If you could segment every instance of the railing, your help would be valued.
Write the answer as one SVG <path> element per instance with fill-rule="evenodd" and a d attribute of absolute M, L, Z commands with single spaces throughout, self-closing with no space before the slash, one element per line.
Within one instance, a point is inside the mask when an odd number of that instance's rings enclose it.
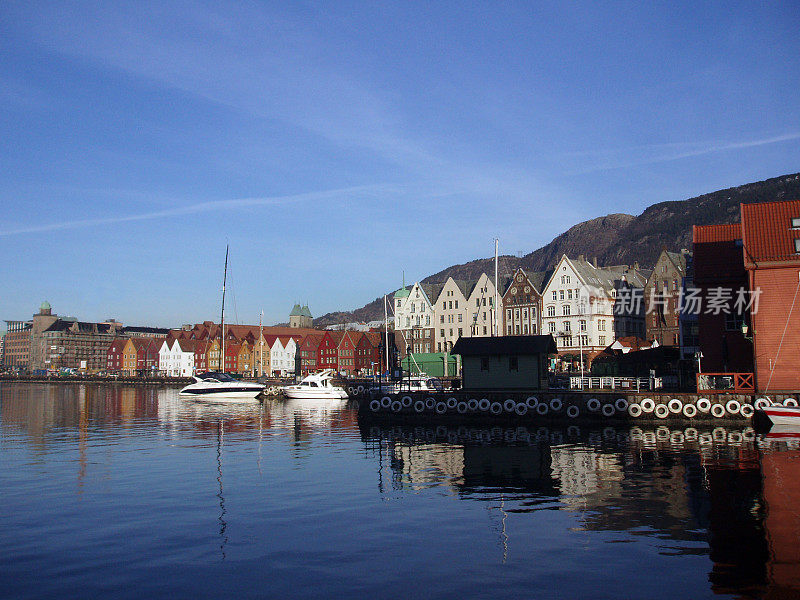
<path fill-rule="evenodd" d="M 754 393 L 754 377 L 753 373 L 697 373 L 697 391 L 708 394 L 723 393 Z"/>

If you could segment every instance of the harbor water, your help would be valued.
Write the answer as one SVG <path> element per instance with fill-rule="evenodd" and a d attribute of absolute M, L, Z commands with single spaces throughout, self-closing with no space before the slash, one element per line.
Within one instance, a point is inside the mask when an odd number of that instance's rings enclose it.
<path fill-rule="evenodd" d="M 610 426 L 481 426 L 473 422 L 438 424 L 360 421 L 353 405 L 276 400 L 231 406 L 182 400 L 176 388 L 95 384 L 77 385 L 2 383 L 0 387 L 0 516 L 0 598 L 339 598 L 787 598 L 800 596 L 800 439 L 789 433 L 762 435 L 748 427 Z"/>

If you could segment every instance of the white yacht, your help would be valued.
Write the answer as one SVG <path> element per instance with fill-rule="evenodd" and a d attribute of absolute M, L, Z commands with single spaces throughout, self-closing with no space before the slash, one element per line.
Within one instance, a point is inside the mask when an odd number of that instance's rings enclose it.
<path fill-rule="evenodd" d="M 302 379 L 300 383 L 283 387 L 282 390 L 285 396 L 290 399 L 344 400 L 348 398 L 348 394 L 343 388 L 332 385 L 331 380 L 333 379 L 334 373 L 332 369 L 327 369 L 320 372 L 309 375 Z"/>
<path fill-rule="evenodd" d="M 180 390 L 180 396 L 191 397 L 196 399 L 211 400 L 220 402 L 224 401 L 253 400 L 264 391 L 264 386 L 254 382 L 244 382 L 236 379 L 227 374 L 218 372 L 209 372 L 193 376 L 194 382 L 186 386 Z"/>

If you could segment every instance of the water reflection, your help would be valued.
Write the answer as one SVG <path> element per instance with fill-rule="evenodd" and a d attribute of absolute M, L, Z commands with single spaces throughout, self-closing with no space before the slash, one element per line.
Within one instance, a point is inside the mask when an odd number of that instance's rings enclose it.
<path fill-rule="evenodd" d="M 701 573 L 704 590 L 686 589 L 686 596 L 722 595 L 769 598 L 800 596 L 800 434 L 786 430 L 758 436 L 752 429 L 698 428 L 477 427 L 473 424 L 386 425 L 360 421 L 352 407 L 339 403 L 326 405 L 277 401 L 228 405 L 192 402 L 178 398 L 178 389 L 141 386 L 55 385 L 0 385 L 0 442 L 11 467 L 2 472 L 5 487 L 25 485 L 30 493 L 51 494 L 69 508 L 69 492 L 96 509 L 111 511 L 100 503 L 108 480 L 132 494 L 141 480 L 155 487 L 138 497 L 141 520 L 153 510 L 164 512 L 162 525 L 168 533 L 171 519 L 182 518 L 195 543 L 220 562 L 235 563 L 250 529 L 263 529 L 250 545 L 260 549 L 278 528 L 291 541 L 298 530 L 329 538 L 339 555 L 350 556 L 375 535 L 379 548 L 392 548 L 406 527 L 423 536 L 430 527 L 416 510 L 440 519 L 463 515 L 467 523 L 447 530 L 457 544 L 468 545 L 490 538 L 491 561 L 518 571 L 492 571 L 485 563 L 469 565 L 489 580 L 521 572 L 531 578 L 578 568 L 570 561 L 611 559 L 642 555 L 638 568 L 654 569 L 653 578 Z M 338 530 L 335 519 L 321 524 L 315 517 L 319 506 L 328 506 L 341 519 L 351 501 L 372 506 L 375 515 L 358 515 L 368 526 L 346 547 L 357 520 Z M 532 559 L 560 553 L 564 562 L 540 572 Z M 636 579 L 638 572 L 595 573 L 595 581 Z M 46 487 L 51 475 L 73 483 L 75 492 Z M 91 515 L 72 531 L 65 527 L 65 539 L 81 535 L 93 523 Z M 173 498 L 185 502 L 189 512 L 171 514 Z M 634 596 L 666 596 L 657 588 L 630 592 Z M 342 482 L 358 490 L 349 498 Z M 22 492 L 16 493 L 16 507 L 24 506 Z M 585 544 L 587 555 L 574 550 L 575 544 Z M 11 531 L 4 541 L 15 540 L 19 531 Z M 578 580 L 570 590 L 585 592 Z M 26 552 L 42 542 L 33 538 Z M 75 520 L 79 511 L 66 512 Z"/>
<path fill-rule="evenodd" d="M 381 449 L 379 480 L 391 482 L 392 489 L 414 491 L 433 485 L 446 485 L 465 500 L 485 502 L 502 512 L 502 536 L 506 538 L 506 515 L 556 509 L 580 514 L 580 527 L 588 531 L 620 532 L 659 539 L 661 555 L 708 555 L 712 562 L 709 578 L 712 592 L 770 597 L 786 592 L 800 593 L 800 455 L 798 438 L 757 436 L 752 429 L 638 428 L 512 428 L 438 425 L 433 427 L 362 424 L 360 431 L 365 445 Z M 389 479 L 382 470 L 391 471 Z"/>

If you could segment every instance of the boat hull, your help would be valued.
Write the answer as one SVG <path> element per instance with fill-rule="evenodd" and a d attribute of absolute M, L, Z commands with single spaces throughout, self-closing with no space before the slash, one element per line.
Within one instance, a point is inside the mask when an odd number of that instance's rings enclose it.
<path fill-rule="evenodd" d="M 800 407 L 772 406 L 761 409 L 774 425 L 794 425 L 800 428 Z"/>
<path fill-rule="evenodd" d="M 224 384 L 216 384 L 212 387 L 198 384 L 191 384 L 180 390 L 180 395 L 186 398 L 191 398 L 201 400 L 228 401 L 255 400 L 263 391 L 263 387 L 259 386 L 251 386 L 238 384 L 228 386 Z"/>
<path fill-rule="evenodd" d="M 323 400 L 327 401 L 336 400 L 344 400 L 349 397 L 345 390 L 339 388 L 325 389 L 316 389 L 312 388 L 300 389 L 287 388 L 283 388 L 283 392 L 287 399 L 312 400 Z"/>

